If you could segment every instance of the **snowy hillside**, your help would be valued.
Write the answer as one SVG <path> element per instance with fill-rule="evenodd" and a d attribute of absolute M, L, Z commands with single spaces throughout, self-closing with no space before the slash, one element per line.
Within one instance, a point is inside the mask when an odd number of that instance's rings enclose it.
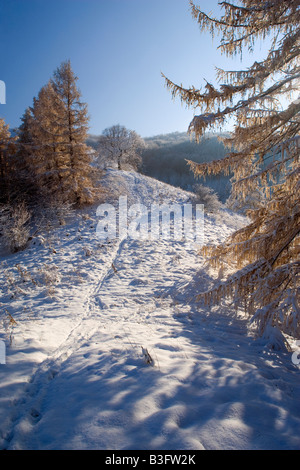
<path fill-rule="evenodd" d="M 184 241 L 123 239 L 105 242 L 97 238 L 96 230 L 97 224 L 96 206 L 81 211 L 64 226 L 35 237 L 26 251 L 13 255 L 1 256 L 0 299 L 1 314 L 0 339 L 6 343 L 6 364 L 0 365 L 0 449 L 196 449 L 295 449 L 300 447 L 299 369 L 292 362 L 290 353 L 273 351 L 262 341 L 254 340 L 248 320 L 225 304 L 221 312 L 215 309 L 209 310 L 195 303 L 194 296 L 213 282 L 194 246 Z M 190 200 L 191 194 L 134 172 L 120 172 L 111 170 L 105 180 L 117 199 L 119 192 L 128 197 L 128 203 L 184 203 Z M 205 243 L 217 243 L 223 240 L 245 221 L 225 210 L 215 215 L 205 215 Z"/>

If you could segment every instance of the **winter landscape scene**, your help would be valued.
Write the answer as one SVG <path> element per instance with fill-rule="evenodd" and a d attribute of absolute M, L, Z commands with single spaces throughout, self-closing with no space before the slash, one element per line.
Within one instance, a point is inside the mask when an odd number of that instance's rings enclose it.
<path fill-rule="evenodd" d="M 300 7 L 299 0 L 238 0 L 231 2 L 180 0 L 52 0 L 0 0 L 1 69 L 0 74 L 0 450 L 102 450 L 103 464 L 142 467 L 146 465 L 200 464 L 200 450 L 300 450 L 300 162 Z"/>

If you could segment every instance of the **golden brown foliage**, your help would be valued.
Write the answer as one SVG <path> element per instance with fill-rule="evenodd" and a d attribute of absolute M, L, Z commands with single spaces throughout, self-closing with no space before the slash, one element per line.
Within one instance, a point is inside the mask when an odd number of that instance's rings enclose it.
<path fill-rule="evenodd" d="M 60 203 L 69 203 L 80 205 L 94 202 L 96 191 L 93 180 L 94 171 L 92 165 L 91 149 L 86 145 L 88 122 L 87 105 L 81 102 L 81 95 L 76 84 L 77 79 L 71 67 L 70 60 L 61 64 L 54 73 L 53 77 L 40 91 L 37 98 L 34 98 L 33 106 L 27 109 L 22 119 L 22 124 L 19 129 L 18 171 L 26 185 L 24 189 L 31 197 L 34 192 L 47 201 L 51 199 Z"/>
<path fill-rule="evenodd" d="M 6 125 L 4 120 L 0 118 L 0 203 L 9 201 L 10 194 L 14 188 L 15 170 L 14 155 L 16 146 L 15 143 L 16 139 L 11 136 L 8 125 Z"/>
<path fill-rule="evenodd" d="M 231 200 L 243 202 L 257 192 L 263 194 L 265 203 L 247 212 L 251 222 L 236 233 L 222 245 L 217 247 L 204 247 L 203 251 L 209 258 L 213 266 L 234 266 L 236 271 L 216 288 L 199 296 L 209 303 L 217 303 L 225 296 L 233 298 L 238 305 L 242 304 L 257 324 L 261 334 L 268 327 L 278 327 L 282 332 L 300 338 L 300 263 L 299 259 L 300 211 L 299 203 L 300 185 L 299 175 L 300 121 L 299 117 L 300 103 L 299 89 L 300 79 L 300 63 L 299 59 L 300 41 L 300 0 L 241 0 L 234 5 L 226 1 L 219 3 L 224 12 L 220 19 L 210 17 L 190 1 L 192 16 L 199 24 L 201 29 L 223 34 L 219 48 L 228 56 L 242 53 L 245 48 L 252 52 L 257 39 L 271 38 L 271 47 L 264 61 L 256 62 L 246 70 L 232 71 L 217 70 L 218 88 L 207 82 L 203 92 L 194 88 L 185 89 L 165 77 L 167 87 L 171 90 L 173 97 L 178 97 L 189 106 L 200 109 L 200 114 L 195 116 L 189 126 L 189 131 L 198 140 L 207 128 L 223 125 L 232 115 L 235 119 L 235 130 L 224 141 L 229 150 L 225 159 L 201 164 L 188 161 L 192 171 L 200 177 L 221 172 L 234 174 Z"/>

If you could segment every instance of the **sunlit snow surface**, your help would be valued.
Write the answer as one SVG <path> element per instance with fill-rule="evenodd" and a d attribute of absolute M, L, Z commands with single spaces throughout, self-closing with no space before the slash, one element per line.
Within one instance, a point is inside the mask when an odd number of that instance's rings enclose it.
<path fill-rule="evenodd" d="M 72 221 L 52 232 L 35 237 L 25 252 L 1 257 L 1 311 L 0 338 L 6 342 L 6 364 L 0 365 L 0 448 L 5 449 L 284 449 L 299 449 L 300 407 L 300 370 L 292 363 L 291 353 L 271 351 L 266 343 L 254 339 L 248 320 L 226 303 L 220 308 L 209 309 L 195 302 L 195 295 L 211 286 L 214 280 L 194 246 L 183 241 L 122 239 L 104 243 L 96 237 L 96 205 L 78 213 Z M 109 171 L 109 186 L 127 196 L 130 204 L 140 202 L 148 206 L 151 202 L 180 203 L 188 202 L 190 194 L 133 172 Z M 205 216 L 205 242 L 214 244 L 223 240 L 246 221 L 225 210 L 218 214 Z"/>

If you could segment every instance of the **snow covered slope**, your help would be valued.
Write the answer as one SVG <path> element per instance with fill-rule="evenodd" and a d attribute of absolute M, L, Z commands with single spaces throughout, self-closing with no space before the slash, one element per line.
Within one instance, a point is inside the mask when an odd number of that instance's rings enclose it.
<path fill-rule="evenodd" d="M 1 311 L 0 338 L 6 342 L 6 364 L 0 365 L 0 447 L 4 449 L 289 449 L 300 448 L 299 369 L 292 363 L 290 354 L 271 351 L 261 342 L 253 340 L 246 318 L 234 315 L 230 305 L 225 305 L 221 312 L 198 307 L 193 296 L 213 282 L 194 247 L 183 241 L 122 239 L 104 243 L 96 237 L 97 215 L 95 206 L 79 213 L 66 225 L 34 239 L 30 247 L 22 253 L 1 258 Z M 152 202 L 179 203 L 189 202 L 190 194 L 133 172 L 110 171 L 106 181 L 110 188 L 127 196 L 130 204 L 138 202 L 148 205 Z M 243 223 L 243 219 L 224 211 L 218 215 L 205 217 L 205 242 L 218 243 Z"/>

